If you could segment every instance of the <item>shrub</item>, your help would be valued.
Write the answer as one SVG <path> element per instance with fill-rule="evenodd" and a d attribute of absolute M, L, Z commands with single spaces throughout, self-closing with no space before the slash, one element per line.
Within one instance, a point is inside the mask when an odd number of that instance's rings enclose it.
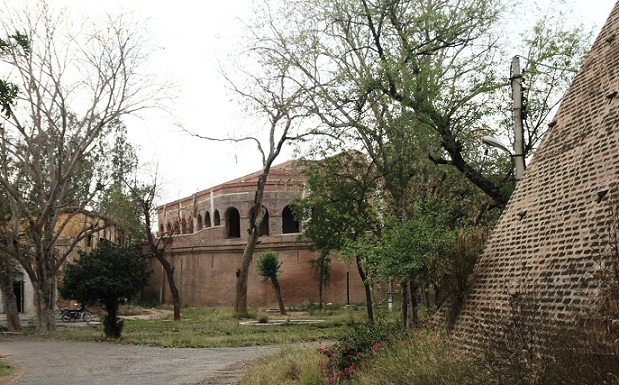
<path fill-rule="evenodd" d="M 332 384 L 341 380 L 350 379 L 354 372 L 360 367 L 372 359 L 383 346 L 396 339 L 396 336 L 402 336 L 405 332 L 399 324 L 383 321 L 376 324 L 367 321 L 360 323 L 355 323 L 351 325 L 351 329 L 340 338 L 335 344 L 319 349 L 320 352 L 328 358 L 321 365 L 321 371 L 327 374 L 328 378 L 328 383 Z"/>

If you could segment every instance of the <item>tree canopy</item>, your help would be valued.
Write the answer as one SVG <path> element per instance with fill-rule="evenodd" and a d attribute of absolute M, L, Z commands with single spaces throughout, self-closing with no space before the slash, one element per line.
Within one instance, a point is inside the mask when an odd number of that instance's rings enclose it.
<path fill-rule="evenodd" d="M 140 256 L 134 246 L 126 247 L 121 247 L 107 241 L 102 241 L 99 246 L 88 253 L 80 253 L 80 257 L 77 261 L 67 264 L 60 290 L 60 294 L 67 299 L 74 299 L 83 304 L 92 304 L 98 302 L 104 306 L 108 314 L 107 319 L 110 331 L 108 337 L 120 337 L 120 331 L 117 324 L 117 310 L 122 301 L 129 301 L 135 298 L 148 282 L 151 271 L 144 259 Z"/>

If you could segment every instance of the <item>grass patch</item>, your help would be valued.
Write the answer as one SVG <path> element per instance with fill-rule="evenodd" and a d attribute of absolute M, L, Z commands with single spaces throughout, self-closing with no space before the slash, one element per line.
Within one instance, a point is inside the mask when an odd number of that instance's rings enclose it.
<path fill-rule="evenodd" d="M 262 345 L 285 344 L 289 343 L 337 339 L 343 332 L 347 325 L 365 319 L 365 313 L 340 308 L 327 312 L 310 314 L 298 312 L 284 317 L 269 315 L 265 312 L 255 309 L 251 312 L 255 320 L 264 319 L 319 319 L 325 322 L 309 324 L 286 322 L 280 325 L 263 325 L 241 326 L 232 309 L 225 308 L 183 308 L 181 312 L 181 321 L 173 322 L 171 313 L 160 319 L 145 319 L 125 320 L 125 326 L 119 342 L 124 343 L 168 347 L 189 347 L 193 348 L 216 347 L 236 347 Z M 51 337 L 56 338 L 89 341 L 105 341 L 102 324 L 78 327 L 59 327 Z M 138 308 L 121 309 L 122 316 L 138 315 L 142 313 Z"/>
<path fill-rule="evenodd" d="M 385 347 L 370 361 L 365 364 L 353 376 L 352 383 L 363 385 L 399 384 L 420 385 L 449 385 L 453 384 L 466 385 L 477 385 L 498 384 L 490 379 L 485 372 L 480 370 L 479 363 L 463 355 L 461 351 L 456 350 L 448 339 L 440 335 L 420 331 L 411 336 L 407 341 Z"/>
<path fill-rule="evenodd" d="M 329 367 L 330 358 L 325 356 L 324 349 L 312 348 L 284 349 L 280 353 L 259 359 L 246 366 L 240 385 L 261 384 L 308 385 L 331 384 L 386 385 L 398 384 L 421 385 L 452 385 L 456 384 L 469 385 L 498 385 L 498 382 L 485 382 L 489 379 L 479 370 L 479 364 L 465 358 L 453 348 L 449 340 L 437 334 L 418 332 L 405 341 L 401 340 L 377 349 L 375 353 L 363 360 L 347 378 L 334 378 Z"/>
<path fill-rule="evenodd" d="M 3 361 L 0 361 L 0 377 L 4 377 L 10 375 L 12 371 L 12 367 L 7 363 Z"/>
<path fill-rule="evenodd" d="M 312 385 L 322 385 L 326 384 L 328 380 L 326 374 L 320 371 L 320 365 L 324 358 L 315 348 L 308 348 L 298 349 L 284 348 L 280 353 L 270 356 L 261 358 L 256 360 L 246 367 L 243 376 L 238 385 L 270 385 L 274 384 L 287 385 L 297 384 Z"/>

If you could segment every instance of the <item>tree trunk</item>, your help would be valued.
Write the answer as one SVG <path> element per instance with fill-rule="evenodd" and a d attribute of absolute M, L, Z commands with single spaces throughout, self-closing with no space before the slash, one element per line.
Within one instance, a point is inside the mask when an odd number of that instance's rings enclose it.
<path fill-rule="evenodd" d="M 114 338 L 118 339 L 121 335 L 121 326 L 119 325 L 118 314 L 118 309 L 119 305 L 117 301 L 105 301 L 105 306 L 107 314 L 107 321 L 105 326 L 104 324 L 104 330 L 106 337 L 110 338 Z"/>
<path fill-rule="evenodd" d="M 142 210 L 145 217 L 145 228 L 147 241 L 151 252 L 157 259 L 165 271 L 172 298 L 174 313 L 174 321 L 180 321 L 180 308 L 181 304 L 179 292 L 175 284 L 174 275 L 174 269 L 168 261 L 164 258 L 165 249 L 170 241 L 166 242 L 164 241 L 163 249 L 160 249 L 154 240 L 151 231 L 151 222 L 150 209 L 152 204 L 152 200 L 142 198 L 138 198 L 142 206 Z M 169 240 L 173 239 L 171 233 Z"/>
<path fill-rule="evenodd" d="M 258 236 L 257 230 L 255 227 L 249 231 L 251 232 L 242 257 L 240 266 L 237 272 L 235 310 L 238 317 L 247 317 L 247 286 L 249 271 Z"/>
<path fill-rule="evenodd" d="M 32 280 L 34 291 L 34 300 L 37 317 L 36 318 L 36 330 L 46 332 L 54 332 L 56 329 L 54 309 L 55 311 L 55 290 L 54 277 L 45 276 L 45 279 Z"/>
<path fill-rule="evenodd" d="M 324 291 L 325 287 L 324 282 L 325 277 L 324 276 L 325 273 L 323 265 L 324 261 L 321 259 L 319 259 L 319 291 L 319 310 L 322 311 L 323 309 L 323 304 L 326 302 L 324 296 Z"/>
<path fill-rule="evenodd" d="M 250 221 L 248 230 L 249 236 L 248 240 L 241 259 L 241 264 L 237 271 L 236 291 L 235 302 L 235 311 L 238 317 L 247 317 L 247 294 L 249 270 L 259 235 L 258 226 L 263 222 L 262 203 L 265 187 L 270 169 L 271 164 L 277 155 L 277 153 L 269 157 L 264 165 L 258 181 L 254 198 L 254 205 L 252 209 L 255 215 L 250 217 Z"/>
<path fill-rule="evenodd" d="M 417 280 L 414 278 L 409 281 L 410 298 L 411 318 L 411 327 L 419 327 L 418 306 L 417 296 L 418 288 Z"/>
<path fill-rule="evenodd" d="M 180 296 L 178 290 L 175 284 L 174 275 L 174 269 L 170 263 L 165 259 L 160 250 L 155 250 L 155 255 L 158 260 L 161 264 L 164 269 L 170 290 L 172 298 L 174 313 L 174 321 L 180 321 L 180 305 L 181 307 Z"/>
<path fill-rule="evenodd" d="M 16 297 L 13 288 L 13 274 L 9 256 L 4 254 L 0 256 L 0 291 L 2 295 L 4 310 L 7 320 L 7 327 L 9 331 L 17 331 L 22 329 L 19 317 L 16 301 Z"/>
<path fill-rule="evenodd" d="M 357 268 L 363 283 L 365 292 L 367 313 L 369 322 L 372 323 L 374 322 L 373 311 L 373 306 L 371 294 L 371 288 L 367 280 L 367 276 L 364 271 L 361 265 L 361 261 L 359 257 L 355 257 L 356 263 Z"/>
<path fill-rule="evenodd" d="M 407 323 L 408 300 L 408 290 L 406 290 L 406 286 L 404 282 L 400 282 L 401 300 L 401 321 L 402 325 L 406 327 Z"/>
<path fill-rule="evenodd" d="M 281 292 L 281 290 L 276 274 L 269 278 L 271 279 L 272 283 L 277 295 L 279 308 L 281 316 L 282 315 L 286 315 L 286 313 L 285 309 Z"/>

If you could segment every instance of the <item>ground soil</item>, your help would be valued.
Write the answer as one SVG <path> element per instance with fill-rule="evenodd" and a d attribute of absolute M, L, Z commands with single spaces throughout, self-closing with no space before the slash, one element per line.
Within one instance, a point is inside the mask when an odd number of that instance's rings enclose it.
<path fill-rule="evenodd" d="M 128 307 L 124 307 L 122 311 L 131 315 L 122 315 L 118 317 L 122 320 L 149 320 L 158 319 L 173 318 L 173 310 L 160 309 L 154 308 Z"/>

